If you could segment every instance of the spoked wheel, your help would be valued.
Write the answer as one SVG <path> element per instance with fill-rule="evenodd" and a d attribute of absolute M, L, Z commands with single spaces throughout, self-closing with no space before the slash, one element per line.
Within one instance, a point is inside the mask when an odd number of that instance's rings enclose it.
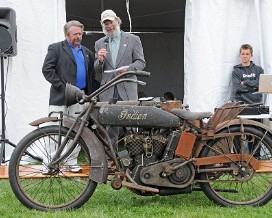
<path fill-rule="evenodd" d="M 59 128 L 59 126 L 49 126 L 37 129 L 27 135 L 21 140 L 11 156 L 9 167 L 9 180 L 13 191 L 16 196 L 26 207 L 41 210 L 57 210 L 75 208 L 82 206 L 91 196 L 95 190 L 97 183 L 89 179 L 90 171 L 90 155 L 86 144 L 81 138 L 78 140 L 77 145 L 73 152 L 56 166 L 53 168 L 49 168 L 48 164 L 52 159 L 60 143 L 64 138 L 68 131 L 68 129 L 64 127 Z M 73 131 L 69 136 L 69 139 L 65 146 L 63 153 L 67 150 L 72 143 L 75 135 Z M 81 172 L 74 172 L 72 165 L 77 162 L 77 166 L 82 168 Z M 75 154 L 77 149 L 79 152 L 78 156 Z"/>
<path fill-rule="evenodd" d="M 230 163 L 225 163 L 207 166 L 205 168 L 213 171 L 211 172 L 202 173 L 199 175 L 201 180 L 208 181 L 200 184 L 202 189 L 209 199 L 222 206 L 260 206 L 266 204 L 272 197 L 272 147 L 271 149 L 272 142 L 271 137 L 268 133 L 254 127 L 244 126 L 244 134 L 240 134 L 235 136 L 231 136 L 215 139 L 204 148 L 201 153 L 201 157 L 232 154 L 239 154 L 239 161 L 236 160 Z M 221 132 L 223 133 L 240 133 L 240 127 L 232 127 Z M 259 166 L 259 170 L 254 170 L 253 166 L 249 163 L 252 158 L 256 159 Z M 227 168 L 231 168 L 231 170 L 223 170 Z M 247 159 L 243 158 L 247 154 Z"/>

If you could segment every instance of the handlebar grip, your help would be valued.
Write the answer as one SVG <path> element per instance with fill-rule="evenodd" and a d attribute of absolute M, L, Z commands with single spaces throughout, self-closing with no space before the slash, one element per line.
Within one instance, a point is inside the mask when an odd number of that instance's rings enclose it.
<path fill-rule="evenodd" d="M 140 81 L 138 80 L 137 82 L 139 85 L 146 86 L 146 82 Z"/>
<path fill-rule="evenodd" d="M 136 71 L 136 75 L 146 77 L 150 77 L 151 73 L 150 72 L 142 71 Z"/>
<path fill-rule="evenodd" d="M 146 77 L 150 77 L 151 73 L 149 72 L 137 70 L 133 71 L 128 71 L 122 74 L 134 75 Z"/>
<path fill-rule="evenodd" d="M 78 102 L 78 103 L 82 105 L 86 102 L 86 99 L 84 98 L 82 99 Z"/>

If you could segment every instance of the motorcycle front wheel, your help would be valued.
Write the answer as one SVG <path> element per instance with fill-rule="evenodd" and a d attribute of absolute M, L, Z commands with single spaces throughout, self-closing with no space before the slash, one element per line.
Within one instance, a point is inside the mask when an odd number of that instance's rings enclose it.
<path fill-rule="evenodd" d="M 53 168 L 49 168 L 48 164 L 52 159 L 58 147 L 66 135 L 69 129 L 65 127 L 53 126 L 46 126 L 35 130 L 26 135 L 19 143 L 12 154 L 9 165 L 9 182 L 14 193 L 21 203 L 27 207 L 43 211 L 54 210 L 58 210 L 78 208 L 85 204 L 95 191 L 97 183 L 89 179 L 90 171 L 90 155 L 86 144 L 80 137 L 73 152 Z M 75 132 L 71 132 L 62 154 L 67 150 L 74 140 Z M 79 168 L 79 172 L 75 172 L 76 167 Z"/>
<path fill-rule="evenodd" d="M 255 127 L 249 126 L 244 126 L 244 133 L 240 133 L 240 126 L 234 126 L 221 132 L 222 133 L 239 133 L 235 136 L 228 136 L 216 139 L 212 141 L 205 146 L 201 153 L 201 157 L 209 157 L 218 155 L 237 154 L 241 154 L 241 160 L 229 163 L 225 163 L 213 165 L 205 166 L 204 169 L 216 169 L 212 172 L 201 173 L 199 176 L 200 180 L 207 181 L 200 183 L 202 189 L 206 196 L 218 205 L 225 206 L 259 206 L 264 205 L 270 201 L 272 197 L 272 147 L 271 149 L 272 142 L 271 137 L 268 132 L 263 131 Z M 263 170 L 254 170 L 248 161 L 243 159 L 243 154 L 251 155 L 249 157 L 257 159 Z M 232 170 L 220 171 L 215 170 L 219 168 L 232 168 Z"/>

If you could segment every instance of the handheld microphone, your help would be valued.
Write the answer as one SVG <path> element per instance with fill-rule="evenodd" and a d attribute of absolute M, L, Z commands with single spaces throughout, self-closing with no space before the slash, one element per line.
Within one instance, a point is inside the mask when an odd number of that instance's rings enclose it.
<path fill-rule="evenodd" d="M 105 44 L 108 44 L 109 42 L 109 38 L 106 38 L 104 41 Z"/>
<path fill-rule="evenodd" d="M 109 38 L 106 38 L 104 41 L 105 46 L 107 47 L 107 46 L 109 42 Z"/>

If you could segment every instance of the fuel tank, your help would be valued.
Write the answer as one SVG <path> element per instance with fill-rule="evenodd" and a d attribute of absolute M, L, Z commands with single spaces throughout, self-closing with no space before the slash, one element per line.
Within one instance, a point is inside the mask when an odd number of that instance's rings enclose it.
<path fill-rule="evenodd" d="M 163 128 L 178 127 L 181 123 L 179 118 L 173 114 L 170 113 L 160 108 L 149 106 L 134 106 L 112 105 L 104 105 L 99 109 L 99 113 L 98 118 L 102 125 L 106 125 L 119 126 L 142 127 L 147 127 L 151 128 L 154 127 Z"/>

